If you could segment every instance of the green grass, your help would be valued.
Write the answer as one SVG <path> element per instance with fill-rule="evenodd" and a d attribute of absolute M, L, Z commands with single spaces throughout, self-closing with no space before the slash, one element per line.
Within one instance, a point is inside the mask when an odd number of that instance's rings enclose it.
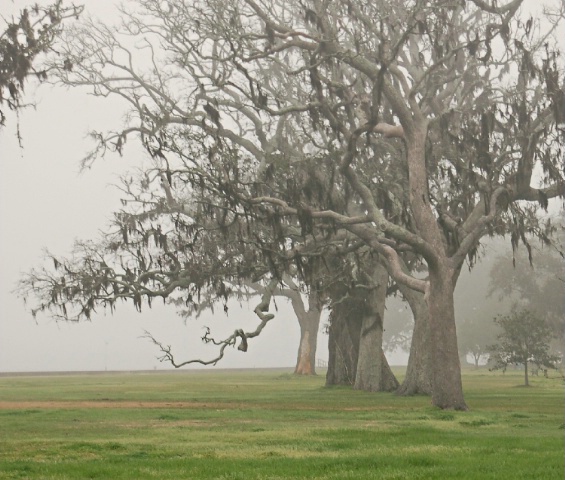
<path fill-rule="evenodd" d="M 464 373 L 464 386 L 470 412 L 441 411 L 431 407 L 429 398 L 421 396 L 403 398 L 388 394 L 371 394 L 344 388 L 324 388 L 324 377 L 305 378 L 278 371 L 199 372 L 148 374 L 111 374 L 66 376 L 0 377 L 0 402 L 19 402 L 18 407 L 0 408 L 0 479 L 298 479 L 564 479 L 563 381 L 558 377 L 533 379 L 531 388 L 520 388 L 520 372 L 495 373 L 469 370 Z"/>

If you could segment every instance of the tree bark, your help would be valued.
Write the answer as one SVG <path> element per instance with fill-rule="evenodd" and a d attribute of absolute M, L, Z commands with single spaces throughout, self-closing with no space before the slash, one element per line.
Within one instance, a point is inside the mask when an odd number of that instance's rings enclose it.
<path fill-rule="evenodd" d="M 407 369 L 405 378 L 402 384 L 396 392 L 400 395 L 414 395 L 419 394 L 432 395 L 432 359 L 431 350 L 428 307 L 425 301 L 422 293 L 412 290 L 402 285 L 398 285 L 404 297 L 409 304 L 414 318 L 414 326 Z"/>
<path fill-rule="evenodd" d="M 317 340 L 320 319 L 323 307 L 317 292 L 313 288 L 308 295 L 308 309 L 306 309 L 300 290 L 291 277 L 285 274 L 284 281 L 288 286 L 288 289 L 280 289 L 278 293 L 290 299 L 295 314 L 298 320 L 300 328 L 300 339 L 295 369 L 294 373 L 298 375 L 315 375 Z"/>
<path fill-rule="evenodd" d="M 429 275 L 430 287 L 428 299 L 429 312 L 430 336 L 432 348 L 432 404 L 443 409 L 467 410 L 463 395 L 460 364 L 458 350 L 455 321 L 453 292 L 454 290 L 455 276 L 450 268 L 439 264 L 429 268 Z"/>
<path fill-rule="evenodd" d="M 391 370 L 382 349 L 383 331 L 383 323 L 388 280 L 388 273 L 382 264 L 377 262 L 374 267 L 373 276 L 374 290 L 367 292 L 367 297 L 365 303 L 365 313 L 362 319 L 359 342 L 359 349 L 354 388 L 360 390 L 375 392 L 382 391 L 393 391 L 397 389 L 399 384 Z"/>
<path fill-rule="evenodd" d="M 353 385 L 355 381 L 358 357 L 359 353 L 359 342 L 361 327 L 361 320 L 348 311 L 347 305 L 340 304 L 334 306 L 330 315 L 329 337 L 328 344 L 329 353 L 328 366 L 326 377 L 326 386 L 337 385 Z"/>
<path fill-rule="evenodd" d="M 297 358 L 297 361 L 294 373 L 298 375 L 315 375 L 317 339 L 321 313 L 321 308 L 318 306 L 313 306 L 310 300 L 310 307 L 308 312 L 296 312 L 300 326 L 301 335 Z"/>
<path fill-rule="evenodd" d="M 308 329 L 301 327 L 301 336 L 295 370 L 294 369 L 294 374 L 301 375 L 316 375 L 315 366 L 315 354 L 317 345 L 315 333 Z"/>
<path fill-rule="evenodd" d="M 410 203 L 416 226 L 425 242 L 420 248 L 419 253 L 423 255 L 428 265 L 428 283 L 425 296 L 428 304 L 429 325 L 432 350 L 432 405 L 444 409 L 467 410 L 463 395 L 455 322 L 454 303 L 454 289 L 460 268 L 453 264 L 446 248 L 446 240 L 439 226 L 430 201 L 425 153 L 428 123 L 421 115 L 416 115 L 416 122 L 408 118 L 403 119 L 411 128 L 407 128 L 407 155 Z"/>

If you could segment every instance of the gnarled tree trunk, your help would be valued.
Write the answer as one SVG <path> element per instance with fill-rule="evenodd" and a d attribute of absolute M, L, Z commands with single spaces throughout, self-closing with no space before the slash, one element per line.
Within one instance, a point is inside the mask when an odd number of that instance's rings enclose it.
<path fill-rule="evenodd" d="M 334 305 L 330 314 L 330 318 L 328 346 L 329 353 L 328 366 L 326 377 L 326 385 L 353 385 L 355 381 L 358 357 L 359 353 L 359 340 L 361 328 L 361 319 L 352 314 L 345 304 Z"/>
<path fill-rule="evenodd" d="M 375 392 L 380 391 L 393 391 L 397 389 L 399 384 L 391 370 L 382 349 L 384 312 L 387 292 L 388 274 L 384 266 L 376 262 L 372 273 L 373 281 L 375 288 L 367 292 L 368 296 L 364 303 L 365 308 L 360 331 L 358 358 L 354 388 L 360 390 Z"/>

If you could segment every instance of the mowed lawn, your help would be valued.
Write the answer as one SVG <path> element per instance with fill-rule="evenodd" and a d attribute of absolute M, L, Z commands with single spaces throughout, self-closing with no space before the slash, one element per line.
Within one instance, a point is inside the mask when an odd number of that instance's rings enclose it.
<path fill-rule="evenodd" d="M 469 412 L 442 411 L 431 407 L 429 398 L 421 396 L 405 398 L 389 394 L 372 394 L 339 387 L 325 388 L 323 374 L 314 378 L 296 377 L 284 370 L 210 371 L 191 372 L 0 377 L 0 479 L 360 479 L 564 479 L 563 381 L 554 371 L 549 378 L 534 377 L 530 388 L 520 387 L 521 372 L 492 373 L 487 370 L 466 370 L 463 377 Z"/>

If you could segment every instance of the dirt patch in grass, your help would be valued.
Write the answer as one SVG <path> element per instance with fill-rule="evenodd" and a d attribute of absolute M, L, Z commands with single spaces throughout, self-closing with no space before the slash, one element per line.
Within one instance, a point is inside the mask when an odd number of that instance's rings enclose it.
<path fill-rule="evenodd" d="M 174 402 L 116 400 L 104 399 L 100 400 L 67 400 L 37 401 L 33 400 L 27 401 L 0 401 L 0 410 L 48 409 L 149 409 L 201 409 L 228 410 L 269 409 L 276 405 L 278 410 L 323 411 L 367 412 L 386 411 L 392 411 L 391 406 L 375 404 L 371 406 L 349 407 L 324 405 L 318 406 L 295 404 L 282 406 L 271 403 L 227 402 L 209 402 L 205 401 L 199 402 L 182 401 Z"/>
<path fill-rule="evenodd" d="M 231 409 L 248 408 L 249 405 L 233 403 L 211 402 L 170 402 L 128 401 L 110 401 L 102 400 L 100 401 L 0 401 L 0 410 L 39 409 L 91 409 L 95 408 L 104 409 L 130 409 L 135 408 L 158 409 L 193 409 L 197 408 L 216 409 Z"/>

